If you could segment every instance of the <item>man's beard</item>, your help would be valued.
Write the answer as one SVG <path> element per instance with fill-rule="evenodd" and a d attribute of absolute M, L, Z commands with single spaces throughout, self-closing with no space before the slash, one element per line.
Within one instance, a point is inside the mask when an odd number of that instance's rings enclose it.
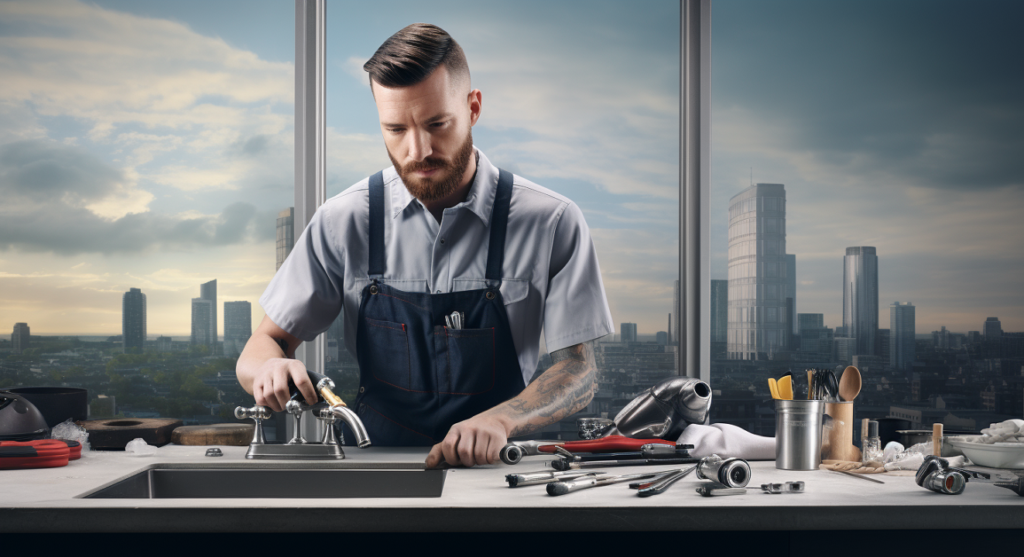
<path fill-rule="evenodd" d="M 461 147 L 451 160 L 440 158 L 428 157 L 422 161 L 414 162 L 404 166 L 400 165 L 388 150 L 388 154 L 397 172 L 411 195 L 423 202 L 429 202 L 443 199 L 453 194 L 458 188 L 474 151 L 471 130 Z M 436 169 L 440 170 L 433 176 L 421 178 L 412 175 L 417 170 Z"/>

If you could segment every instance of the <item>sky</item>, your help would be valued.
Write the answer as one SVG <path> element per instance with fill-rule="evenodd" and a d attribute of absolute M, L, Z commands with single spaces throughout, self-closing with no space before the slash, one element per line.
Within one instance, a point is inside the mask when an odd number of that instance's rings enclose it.
<path fill-rule="evenodd" d="M 191 297 L 199 297 L 199 284 L 217 278 L 220 301 L 252 301 L 254 325 L 264 316 L 257 299 L 274 273 L 274 223 L 277 212 L 292 205 L 294 3 L 288 0 L 234 2 L 148 1 L 0 0 L 0 303 L 0 327 L 27 321 L 35 334 L 119 334 L 122 293 L 135 286 L 147 294 L 149 334 L 188 335 Z M 891 301 L 914 302 L 920 334 L 944 325 L 955 331 L 980 330 L 984 317 L 999 316 L 1006 330 L 1024 330 L 1022 225 L 1024 85 L 1016 29 L 1024 14 L 1020 3 L 983 1 L 969 5 L 945 1 L 821 2 L 714 0 L 712 12 L 712 278 L 725 278 L 727 200 L 754 181 L 787 185 L 788 252 L 798 255 L 798 312 L 824 313 L 828 326 L 841 325 L 841 265 L 846 246 L 870 245 L 878 247 L 882 327 Z M 678 267 L 678 2 L 649 0 L 641 5 L 627 2 L 327 2 L 328 194 L 333 195 L 388 164 L 362 64 L 391 33 L 416 20 L 439 24 L 463 44 L 484 112 L 473 132 L 476 145 L 496 164 L 570 197 L 581 207 L 593 233 L 614 320 L 637 323 L 641 334 L 664 330 Z"/>

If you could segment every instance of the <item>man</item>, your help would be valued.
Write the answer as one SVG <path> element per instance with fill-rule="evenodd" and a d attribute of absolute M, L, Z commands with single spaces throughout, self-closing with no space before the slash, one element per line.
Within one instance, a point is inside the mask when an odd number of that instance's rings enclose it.
<path fill-rule="evenodd" d="M 579 208 L 566 198 L 493 166 L 473 144 L 471 130 L 481 115 L 482 93 L 471 88 L 469 69 L 462 49 L 444 30 L 429 24 L 412 24 L 389 38 L 366 64 L 388 154 L 394 166 L 352 186 L 320 207 L 260 300 L 267 314 L 248 342 L 236 365 L 239 382 L 260 404 L 282 412 L 292 381 L 309 404 L 317 398 L 301 363 L 289 358 L 299 344 L 326 330 L 344 307 L 346 341 L 360 365 L 360 392 L 353 404 L 375 445 L 432 445 L 425 464 L 475 465 L 495 462 L 508 437 L 529 433 L 585 408 L 597 385 L 592 341 L 614 331 L 593 244 Z M 542 326 L 554 364 L 527 387 L 537 363 Z"/>

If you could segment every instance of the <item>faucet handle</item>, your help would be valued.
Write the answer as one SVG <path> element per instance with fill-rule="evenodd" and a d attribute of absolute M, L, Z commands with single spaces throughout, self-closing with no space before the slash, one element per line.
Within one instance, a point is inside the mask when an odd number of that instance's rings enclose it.
<path fill-rule="evenodd" d="M 236 419 L 253 419 L 257 421 L 265 420 L 270 418 L 272 414 L 268 407 L 256 405 L 251 408 L 247 408 L 240 406 L 235 408 L 234 415 Z"/>
<path fill-rule="evenodd" d="M 251 408 L 236 407 L 234 414 L 237 419 L 253 419 L 255 423 L 254 435 L 250 445 L 260 445 L 265 444 L 265 439 L 262 421 L 270 418 L 272 413 L 268 407 L 257 405 Z"/>
<path fill-rule="evenodd" d="M 334 424 L 339 421 L 339 419 L 330 408 L 321 408 L 317 413 L 317 417 L 323 422 L 325 427 L 323 439 L 322 439 L 321 443 L 325 445 L 337 445 L 339 444 L 334 431 Z"/>

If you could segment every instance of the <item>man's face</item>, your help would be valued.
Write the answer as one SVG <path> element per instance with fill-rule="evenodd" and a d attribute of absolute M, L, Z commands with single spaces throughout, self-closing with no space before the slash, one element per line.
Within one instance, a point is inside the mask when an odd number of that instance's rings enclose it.
<path fill-rule="evenodd" d="M 468 78 L 452 81 L 446 67 L 440 66 L 424 81 L 414 86 L 398 88 L 387 88 L 376 83 L 372 85 L 386 147 L 391 160 L 410 193 L 422 201 L 435 201 L 451 195 L 463 181 L 473 152 L 471 130 L 480 115 L 481 97 L 479 90 L 469 91 Z"/>

